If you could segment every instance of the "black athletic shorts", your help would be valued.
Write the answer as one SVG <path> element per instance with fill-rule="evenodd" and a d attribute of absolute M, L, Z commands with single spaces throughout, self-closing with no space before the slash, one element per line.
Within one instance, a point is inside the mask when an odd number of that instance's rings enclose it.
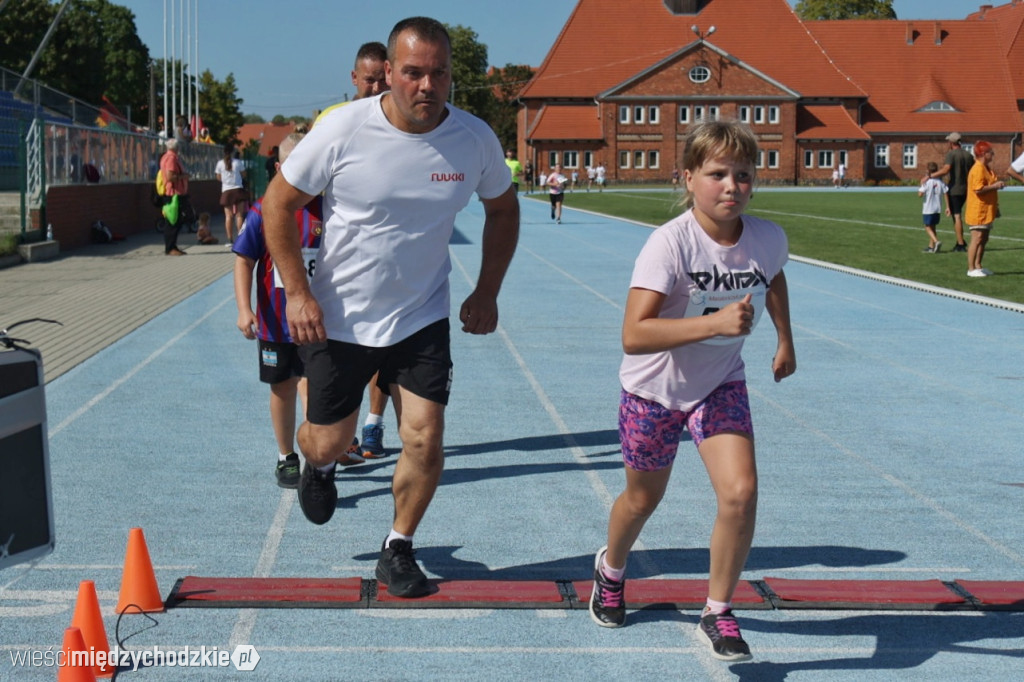
<path fill-rule="evenodd" d="M 378 386 L 388 394 L 390 384 L 396 384 L 418 396 L 447 406 L 451 387 L 453 366 L 450 349 L 450 330 L 448 318 L 431 324 L 394 345 L 378 348 L 331 340 L 326 342 L 301 346 L 300 353 L 305 365 L 308 385 L 307 421 L 314 424 L 329 425 L 342 420 L 358 409 L 367 383 L 379 369 Z"/>
<path fill-rule="evenodd" d="M 961 214 L 966 202 L 966 195 L 953 194 L 951 192 L 948 196 L 951 216 L 955 217 L 959 214 Z"/>
<path fill-rule="evenodd" d="M 301 377 L 304 373 L 304 367 L 298 351 L 298 346 L 292 343 L 284 342 L 274 342 L 259 340 L 258 344 L 260 373 L 260 382 L 272 384 L 280 383 L 294 377 Z"/>

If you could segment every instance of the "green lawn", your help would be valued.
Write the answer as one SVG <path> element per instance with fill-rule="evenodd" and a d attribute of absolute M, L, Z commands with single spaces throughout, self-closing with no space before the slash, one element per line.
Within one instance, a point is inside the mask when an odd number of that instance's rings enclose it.
<path fill-rule="evenodd" d="M 955 242 L 951 219 L 944 216 L 937 230 L 944 247 L 939 255 L 922 253 L 928 239 L 921 222 L 921 202 L 913 188 L 897 191 L 829 190 L 823 191 L 777 190 L 768 189 L 756 191 L 747 212 L 779 223 L 787 231 L 791 254 L 989 297 L 1024 303 L 1024 190 L 1014 188 L 1000 193 L 1001 218 L 997 221 L 986 250 L 984 264 L 995 276 L 974 279 L 966 276 L 966 254 L 950 251 Z M 680 212 L 678 193 L 624 189 L 599 193 L 595 191 L 566 193 L 565 206 L 618 216 L 657 226 Z"/>

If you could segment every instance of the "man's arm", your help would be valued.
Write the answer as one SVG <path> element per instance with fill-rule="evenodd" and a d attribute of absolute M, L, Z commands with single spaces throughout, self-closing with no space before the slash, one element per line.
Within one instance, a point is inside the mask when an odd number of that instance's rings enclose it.
<path fill-rule="evenodd" d="M 481 266 L 477 286 L 461 306 L 460 317 L 465 332 L 475 334 L 486 334 L 495 331 L 498 321 L 497 296 L 518 242 L 519 228 L 519 203 L 513 187 L 509 186 L 505 193 L 494 199 L 482 200 L 485 212 Z"/>
<path fill-rule="evenodd" d="M 943 177 L 949 173 L 951 169 L 951 164 L 947 163 L 938 169 L 936 172 L 927 174 L 925 179 L 930 178 L 937 179 Z"/>
<path fill-rule="evenodd" d="M 299 234 L 295 224 L 294 214 L 314 198 L 291 185 L 279 172 L 271 182 L 262 204 L 265 243 L 284 287 L 287 300 L 286 315 L 292 340 L 298 345 L 324 341 L 326 337 L 321 310 L 310 290 L 302 257 Z"/>

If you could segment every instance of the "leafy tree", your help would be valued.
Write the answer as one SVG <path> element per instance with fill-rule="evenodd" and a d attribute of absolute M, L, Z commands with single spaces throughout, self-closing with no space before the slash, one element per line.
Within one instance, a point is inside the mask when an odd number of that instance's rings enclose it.
<path fill-rule="evenodd" d="M 876 19 L 896 19 L 897 15 L 892 7 L 892 0 L 800 0 L 795 6 L 794 10 L 801 19 L 808 20 Z"/>
<path fill-rule="evenodd" d="M 495 69 L 488 78 L 493 98 L 491 110 L 486 119 L 494 130 L 505 149 L 516 149 L 519 106 L 516 101 L 519 93 L 534 74 L 531 66 L 508 64 L 502 69 Z"/>
<path fill-rule="evenodd" d="M 217 81 L 209 70 L 205 70 L 200 77 L 200 94 L 199 98 L 200 114 L 213 139 L 219 144 L 239 144 L 237 132 L 245 120 L 241 110 L 243 99 L 237 96 L 237 87 L 233 74 L 229 73 L 223 82 Z"/>
<path fill-rule="evenodd" d="M 145 120 L 148 98 L 148 73 L 149 51 L 138 37 L 132 11 L 105 0 L 78 0 L 69 5 L 30 77 L 37 79 L 48 86 L 95 105 L 100 105 L 103 95 L 122 110 L 127 105 L 132 111 L 132 118 L 137 121 Z M 46 0 L 12 0 L 0 15 L 0 65 L 22 74 L 56 16 L 58 6 Z"/>
<path fill-rule="evenodd" d="M 252 113 L 244 115 L 243 119 L 244 123 L 248 124 L 252 123 L 261 124 L 266 123 L 265 119 L 259 114 Z"/>
<path fill-rule="evenodd" d="M 492 107 L 493 96 L 487 78 L 488 55 L 486 45 L 478 41 L 478 36 L 472 29 L 457 25 L 445 25 L 451 39 L 452 55 L 452 74 L 453 102 L 456 106 L 482 118 L 486 118 Z"/>

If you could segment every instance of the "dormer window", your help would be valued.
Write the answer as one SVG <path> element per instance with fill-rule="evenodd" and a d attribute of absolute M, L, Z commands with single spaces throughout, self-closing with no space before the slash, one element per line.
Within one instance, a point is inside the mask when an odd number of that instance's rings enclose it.
<path fill-rule="evenodd" d="M 952 112 L 956 111 L 955 107 L 944 101 L 934 101 L 919 109 L 920 112 Z"/>
<path fill-rule="evenodd" d="M 709 81 L 711 77 L 711 70 L 707 66 L 701 65 L 695 65 L 689 71 L 689 79 L 694 83 L 700 84 Z"/>

